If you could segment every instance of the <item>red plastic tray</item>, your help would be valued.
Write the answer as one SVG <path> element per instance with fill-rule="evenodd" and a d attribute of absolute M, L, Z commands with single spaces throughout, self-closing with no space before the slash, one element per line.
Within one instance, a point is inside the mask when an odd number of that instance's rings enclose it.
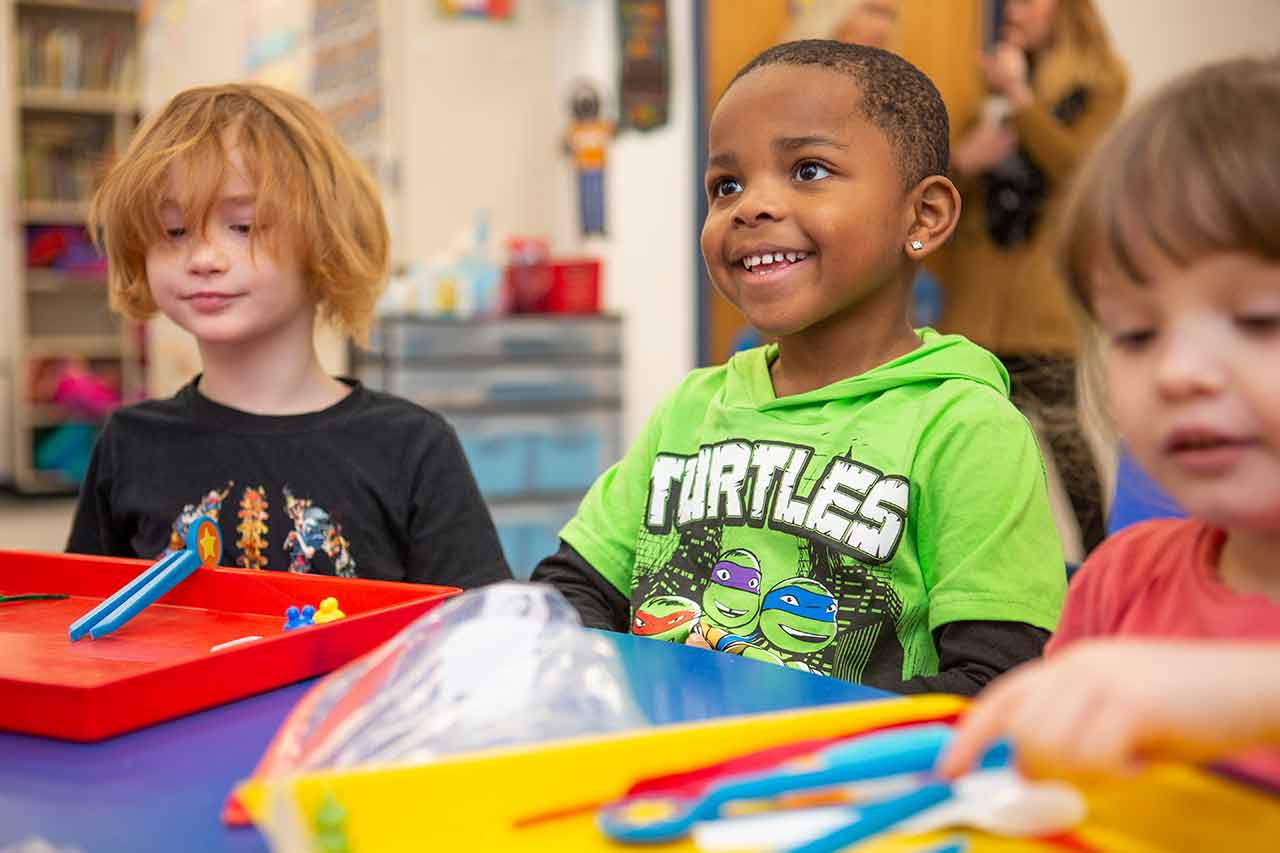
<path fill-rule="evenodd" d="M 0 594 L 67 593 L 70 599 L 0 604 L 0 729 L 81 741 L 97 740 L 328 672 L 375 647 L 438 603 L 458 592 L 456 588 L 260 571 L 201 568 L 110 636 L 69 642 L 68 626 L 147 567 L 148 561 L 0 550 Z M 286 607 L 318 603 L 333 595 L 347 618 L 283 633 Z M 210 647 L 252 634 L 264 638 L 211 653 Z"/>

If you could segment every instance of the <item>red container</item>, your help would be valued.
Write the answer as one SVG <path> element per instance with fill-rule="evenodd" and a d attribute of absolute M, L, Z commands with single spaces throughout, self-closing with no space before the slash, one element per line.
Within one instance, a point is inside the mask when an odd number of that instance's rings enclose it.
<path fill-rule="evenodd" d="M 71 594 L 65 600 L 0 603 L 0 729 L 81 741 L 98 740 L 331 671 L 380 644 L 458 590 L 454 588 L 274 572 L 201 568 L 110 636 L 69 642 L 68 626 L 147 567 L 148 561 L 0 550 L 0 595 L 37 592 Z M 314 605 L 333 595 L 347 618 L 284 633 L 285 610 L 291 605 Z M 264 638 L 212 652 L 213 646 L 253 634 Z"/>
<path fill-rule="evenodd" d="M 512 313 L 545 313 L 590 314 L 600 312 L 600 281 L 601 261 L 595 258 L 565 258 L 543 263 L 507 266 L 505 277 L 507 303 Z"/>

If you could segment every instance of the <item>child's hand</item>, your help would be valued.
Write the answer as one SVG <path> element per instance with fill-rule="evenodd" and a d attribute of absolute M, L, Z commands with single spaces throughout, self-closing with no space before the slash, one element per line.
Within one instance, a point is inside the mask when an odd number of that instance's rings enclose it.
<path fill-rule="evenodd" d="M 700 630 L 696 626 L 686 638 L 685 645 L 711 650 L 712 647 Z"/>
<path fill-rule="evenodd" d="M 954 777 L 970 769 L 983 749 L 999 736 L 1011 739 L 1021 768 L 1032 776 L 1127 772 L 1148 757 L 1196 761 L 1217 757 L 1249 745 L 1276 744 L 1280 732 L 1280 645 L 1112 639 L 1082 642 L 1050 658 L 1021 666 L 985 689 L 958 725 L 955 739 L 938 764 L 943 776 Z"/>

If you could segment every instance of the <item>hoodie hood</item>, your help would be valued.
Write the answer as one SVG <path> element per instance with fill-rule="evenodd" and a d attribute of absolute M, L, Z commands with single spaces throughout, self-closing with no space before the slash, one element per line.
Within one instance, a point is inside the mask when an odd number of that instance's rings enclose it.
<path fill-rule="evenodd" d="M 988 386 L 1007 398 L 1009 391 L 1008 372 L 994 355 L 960 335 L 942 335 L 931 329 L 916 330 L 922 345 L 906 354 L 866 372 L 805 393 L 779 399 L 775 396 L 768 367 L 777 356 L 777 344 L 772 344 L 735 354 L 727 366 L 725 402 L 731 406 L 744 406 L 761 411 L 774 411 L 820 405 L 835 400 L 848 400 L 882 393 L 887 390 L 917 383 L 939 384 L 948 380 L 962 379 Z"/>

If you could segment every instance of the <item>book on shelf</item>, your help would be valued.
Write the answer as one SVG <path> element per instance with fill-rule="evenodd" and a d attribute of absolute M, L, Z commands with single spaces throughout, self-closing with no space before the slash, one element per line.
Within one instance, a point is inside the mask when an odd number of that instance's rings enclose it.
<path fill-rule="evenodd" d="M 19 186 L 20 198 L 30 201 L 80 201 L 90 198 L 104 171 L 110 130 L 104 122 L 91 117 L 62 115 L 49 119 L 31 119 L 23 123 L 21 131 L 22 147 Z"/>
<path fill-rule="evenodd" d="M 96 24 L 70 25 L 34 20 L 21 24 L 18 37 L 18 61 L 20 85 L 25 88 L 124 93 L 135 91 L 137 65 L 132 35 L 120 27 Z"/>

